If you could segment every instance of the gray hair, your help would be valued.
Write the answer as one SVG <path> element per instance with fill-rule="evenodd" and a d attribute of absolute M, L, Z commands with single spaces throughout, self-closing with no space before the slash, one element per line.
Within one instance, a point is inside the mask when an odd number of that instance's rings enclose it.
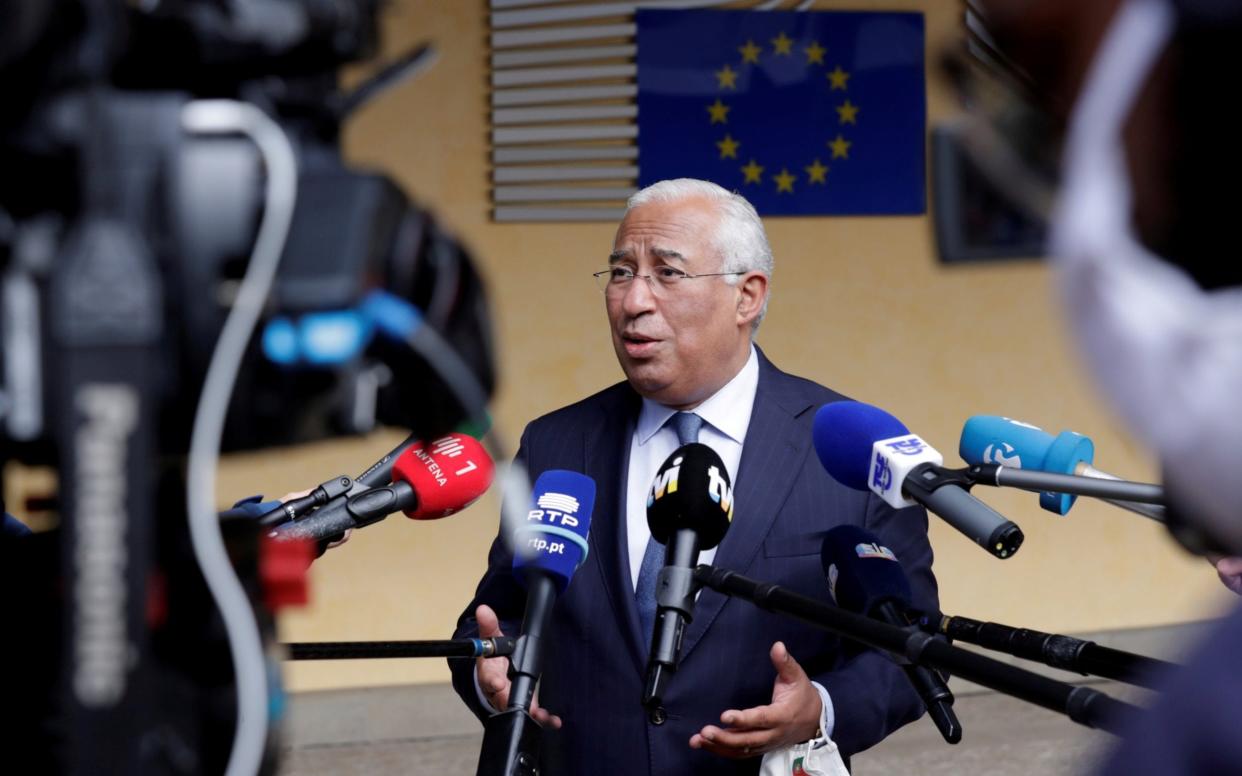
<path fill-rule="evenodd" d="M 640 190 L 627 200 L 626 213 L 638 206 L 656 202 L 673 202 L 696 197 L 708 199 L 717 205 L 720 218 L 714 238 L 715 247 L 722 260 L 721 271 L 743 273 L 756 269 L 770 279 L 773 273 L 774 261 L 762 222 L 755 209 L 745 198 L 709 181 L 683 178 L 659 181 Z M 757 330 L 767 310 L 768 299 L 766 296 L 760 312 L 752 324 L 752 332 Z M 739 279 L 736 274 L 724 277 L 725 282 L 735 285 Z"/>

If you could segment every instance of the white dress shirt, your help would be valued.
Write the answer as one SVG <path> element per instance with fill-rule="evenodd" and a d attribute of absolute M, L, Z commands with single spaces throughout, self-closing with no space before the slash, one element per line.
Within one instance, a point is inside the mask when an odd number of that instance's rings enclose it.
<path fill-rule="evenodd" d="M 644 398 L 630 446 L 626 499 L 627 547 L 632 588 L 636 589 L 643 557 L 651 536 L 646 517 L 646 501 L 656 473 L 665 460 L 679 447 L 676 430 L 666 423 L 678 411 Z M 691 411 L 704 419 L 698 441 L 712 448 L 720 457 L 725 465 L 731 483 L 736 481 L 743 443 L 749 424 L 758 383 L 758 363 L 756 353 L 752 345 L 748 360 L 737 375 L 718 391 Z M 717 548 L 701 551 L 699 558 L 701 563 L 712 563 Z"/>

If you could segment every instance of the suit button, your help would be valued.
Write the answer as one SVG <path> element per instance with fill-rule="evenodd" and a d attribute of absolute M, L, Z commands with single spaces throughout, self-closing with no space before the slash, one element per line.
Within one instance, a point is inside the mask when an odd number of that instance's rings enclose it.
<path fill-rule="evenodd" d="M 649 721 L 654 725 L 659 726 L 665 723 L 667 716 L 664 707 L 658 707 L 655 709 L 650 711 L 649 716 Z"/>

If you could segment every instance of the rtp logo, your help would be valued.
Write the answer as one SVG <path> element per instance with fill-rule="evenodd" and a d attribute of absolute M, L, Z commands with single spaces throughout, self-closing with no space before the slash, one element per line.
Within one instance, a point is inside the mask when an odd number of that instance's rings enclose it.
<path fill-rule="evenodd" d="M 877 452 L 875 456 L 872 478 L 872 486 L 883 491 L 889 490 L 892 484 L 893 475 L 891 467 L 886 457 Z"/>
<path fill-rule="evenodd" d="M 552 492 L 540 494 L 536 502 L 538 508 L 531 510 L 528 514 L 528 520 L 543 522 L 545 520 L 552 524 L 558 523 L 567 527 L 575 527 L 579 525 L 579 520 L 574 516 L 580 507 L 580 502 L 571 495 Z"/>
<path fill-rule="evenodd" d="M 552 509 L 572 514 L 577 512 L 581 505 L 576 498 L 567 494 L 562 494 L 551 492 L 540 495 L 537 501 L 537 506 L 544 509 Z"/>

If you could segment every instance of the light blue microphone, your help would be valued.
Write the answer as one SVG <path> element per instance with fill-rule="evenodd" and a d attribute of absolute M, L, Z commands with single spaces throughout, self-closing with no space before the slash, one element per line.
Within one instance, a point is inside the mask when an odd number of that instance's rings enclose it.
<path fill-rule="evenodd" d="M 1007 467 L 1115 481 L 1123 479 L 1093 467 L 1094 445 L 1088 437 L 1071 431 L 1064 431 L 1055 437 L 1030 424 L 1004 417 L 980 415 L 969 419 L 964 426 L 959 445 L 960 457 L 971 465 L 996 464 Z M 1165 522 L 1165 509 L 1161 505 L 1105 498 L 1105 502 L 1160 522 Z M 1075 496 L 1041 491 L 1040 503 L 1043 508 L 1064 516 L 1074 503 Z"/>
<path fill-rule="evenodd" d="M 1090 438 L 1072 431 L 1063 431 L 1056 437 L 1033 425 L 1001 416 L 977 415 L 968 419 L 963 428 L 959 445 L 959 454 L 964 461 L 971 465 L 996 464 L 1008 467 L 1068 475 L 1096 476 L 1088 473 L 1094 458 L 1094 445 Z M 1040 504 L 1044 509 L 1064 516 L 1075 502 L 1076 496 L 1068 494 L 1041 492 Z"/>

